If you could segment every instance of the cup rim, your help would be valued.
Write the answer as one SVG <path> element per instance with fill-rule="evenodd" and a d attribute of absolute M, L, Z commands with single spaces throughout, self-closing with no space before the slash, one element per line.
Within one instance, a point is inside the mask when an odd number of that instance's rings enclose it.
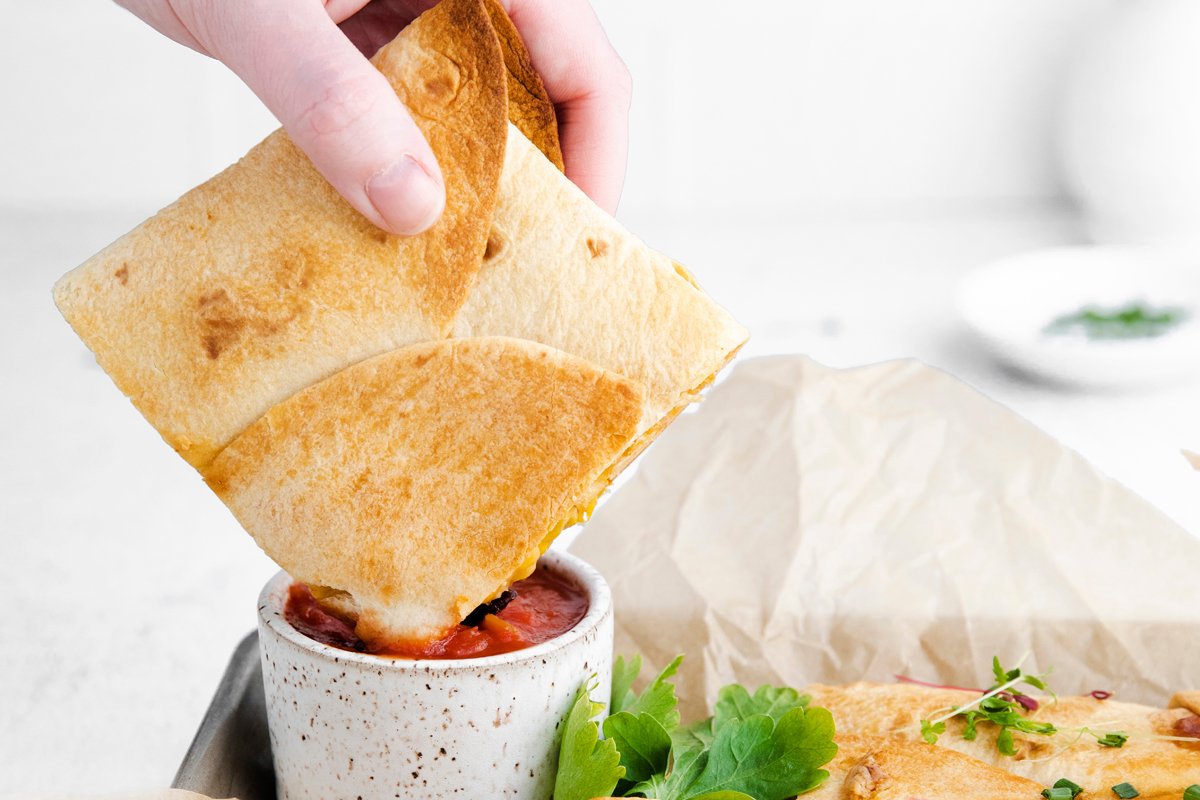
<path fill-rule="evenodd" d="M 574 627 L 557 637 L 526 648 L 496 655 L 456 659 L 411 658 L 363 653 L 341 649 L 313 640 L 292 626 L 283 615 L 283 603 L 287 588 L 294 580 L 286 571 L 280 570 L 267 581 L 258 598 L 258 615 L 259 627 L 303 650 L 336 664 L 353 663 L 380 669 L 384 668 L 404 671 L 451 670 L 466 670 L 501 667 L 543 657 L 568 647 L 598 627 L 612 609 L 611 590 L 601 574 L 584 560 L 564 550 L 552 549 L 542 555 L 539 564 L 544 563 L 575 581 L 588 597 L 588 610 Z"/>

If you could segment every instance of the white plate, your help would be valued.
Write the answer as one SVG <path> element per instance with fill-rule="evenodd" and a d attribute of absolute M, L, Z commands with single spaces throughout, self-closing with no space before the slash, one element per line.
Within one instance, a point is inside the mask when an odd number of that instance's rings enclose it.
<path fill-rule="evenodd" d="M 1066 247 L 1031 252 L 995 261 L 971 272 L 960 285 L 957 304 L 960 317 L 1002 361 L 1024 372 L 1055 382 L 1092 387 L 1147 389 L 1200 376 L 1200 253 L 1125 247 Z M 1191 314 L 1185 321 L 1160 336 L 1113 340 L 1090 339 L 1081 334 L 1047 334 L 1046 327 L 1054 320 L 1087 307 L 1118 308 L 1137 301 L 1153 307 L 1182 307 Z"/>

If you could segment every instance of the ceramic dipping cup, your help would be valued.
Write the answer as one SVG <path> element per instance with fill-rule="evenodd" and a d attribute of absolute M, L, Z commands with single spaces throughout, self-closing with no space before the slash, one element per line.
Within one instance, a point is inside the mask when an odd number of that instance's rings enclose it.
<path fill-rule="evenodd" d="M 491 798 L 548 799 L 553 789 L 561 724 L 580 686 L 594 673 L 599 683 L 592 698 L 608 705 L 611 677 L 613 618 L 610 590 L 599 573 L 575 556 L 551 550 L 538 565 L 574 582 L 588 598 L 588 612 L 574 628 L 550 641 L 506 654 L 459 660 L 407 659 L 350 652 L 318 643 L 292 627 L 283 614 L 291 577 L 281 572 L 268 582 L 259 599 L 259 636 L 270 735 L 279 800 Z"/>

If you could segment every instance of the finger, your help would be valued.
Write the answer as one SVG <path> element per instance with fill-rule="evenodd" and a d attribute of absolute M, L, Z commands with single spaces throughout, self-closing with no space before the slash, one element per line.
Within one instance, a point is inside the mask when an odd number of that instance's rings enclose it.
<path fill-rule="evenodd" d="M 586 0 L 509 0 L 509 14 L 522 35 L 534 66 L 540 74 L 559 115 L 560 135 L 567 175 L 601 207 L 615 214 L 624 180 L 628 151 L 628 117 L 632 90 L 629 72 L 609 42 L 597 18 Z"/>
<path fill-rule="evenodd" d="M 372 0 L 322 0 L 327 15 L 338 25 L 360 11 L 365 6 L 369 4 Z"/>
<path fill-rule="evenodd" d="M 173 40 L 202 54 L 209 55 L 206 49 L 192 34 L 185 24 L 176 13 L 171 5 L 160 0 L 116 0 L 118 5 L 122 6 L 155 29 Z"/>
<path fill-rule="evenodd" d="M 360 53 L 341 32 L 319 2 L 297 3 L 290 0 L 262 0 L 253 3 L 221 4 L 237 20 L 222 19 L 222 35 L 209 45 L 220 59 L 234 69 L 283 124 L 293 141 L 308 155 L 317 169 L 348 202 L 379 227 L 396 234 L 411 235 L 427 230 L 440 215 L 444 205 L 444 183 L 434 155 L 413 120 L 384 77 Z"/>

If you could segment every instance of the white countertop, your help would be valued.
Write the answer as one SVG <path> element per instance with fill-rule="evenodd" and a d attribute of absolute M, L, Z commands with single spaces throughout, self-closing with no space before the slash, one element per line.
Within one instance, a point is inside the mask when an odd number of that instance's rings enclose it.
<path fill-rule="evenodd" d="M 236 642 L 253 627 L 256 592 L 275 569 L 187 465 L 173 455 L 100 370 L 57 313 L 49 296 L 54 278 L 139 221 L 138 213 L 40 215 L 0 210 L 0 357 L 2 364 L 0 467 L 0 577 L 7 603 L 0 621 L 0 799 L 69 793 L 103 794 L 168 785 Z M 965 337 L 951 315 L 951 301 L 958 276 L 979 262 L 1029 248 L 1078 241 L 1077 227 L 1067 210 L 1017 207 L 950 213 L 865 214 L 732 224 L 715 221 L 626 220 L 632 229 L 692 268 L 702 283 L 756 335 L 745 355 L 798 350 L 837 367 L 911 355 L 948 371 L 1016 410 L 1152 501 L 1190 530 L 1200 534 L 1200 479 L 1179 454 L 1184 446 L 1200 451 L 1200 385 L 1142 396 L 1067 392 L 1032 384 L 997 367 Z"/>

